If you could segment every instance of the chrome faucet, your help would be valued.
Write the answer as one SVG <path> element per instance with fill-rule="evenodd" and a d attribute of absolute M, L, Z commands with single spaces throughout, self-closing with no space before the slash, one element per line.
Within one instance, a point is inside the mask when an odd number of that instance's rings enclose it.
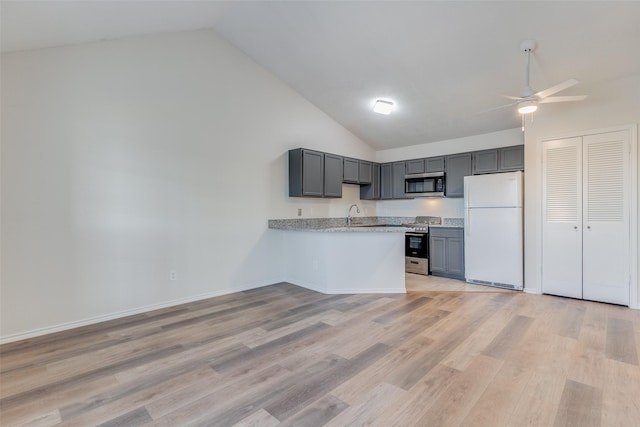
<path fill-rule="evenodd" d="M 354 204 L 349 207 L 347 219 L 347 226 L 350 227 L 351 225 L 352 220 L 351 213 L 351 209 L 354 207 L 356 207 L 356 212 L 359 213 L 360 213 L 360 211 L 359 207 L 355 204 Z"/>

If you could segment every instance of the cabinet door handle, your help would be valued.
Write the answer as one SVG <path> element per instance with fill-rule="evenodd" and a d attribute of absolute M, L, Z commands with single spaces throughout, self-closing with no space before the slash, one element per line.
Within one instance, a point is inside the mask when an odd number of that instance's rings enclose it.
<path fill-rule="evenodd" d="M 587 227 L 588 230 L 591 230 L 591 226 L 589 224 Z"/>
<path fill-rule="evenodd" d="M 576 226 L 573 227 L 575 231 L 576 230 L 579 228 Z"/>

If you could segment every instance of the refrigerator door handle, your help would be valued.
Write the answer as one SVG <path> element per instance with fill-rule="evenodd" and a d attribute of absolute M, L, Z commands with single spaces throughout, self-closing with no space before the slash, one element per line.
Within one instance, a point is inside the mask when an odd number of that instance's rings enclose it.
<path fill-rule="evenodd" d="M 470 201 L 470 186 L 468 182 L 466 182 L 465 181 L 463 190 L 464 200 L 464 204 L 466 209 L 470 208 L 469 207 Z"/>
<path fill-rule="evenodd" d="M 471 209 L 466 209 L 466 213 L 467 213 L 466 217 L 466 221 L 467 223 L 465 227 L 465 229 L 466 235 L 470 235 L 470 221 Z"/>

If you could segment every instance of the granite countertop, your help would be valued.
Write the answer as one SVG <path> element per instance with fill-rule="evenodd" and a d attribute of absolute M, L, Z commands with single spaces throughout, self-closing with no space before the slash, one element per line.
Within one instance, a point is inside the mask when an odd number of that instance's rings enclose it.
<path fill-rule="evenodd" d="M 442 223 L 443 224 L 436 224 L 430 225 L 430 228 L 464 228 L 464 219 L 462 218 L 443 218 Z"/>
<path fill-rule="evenodd" d="M 299 229 L 294 230 L 300 231 L 323 232 L 335 233 L 350 232 L 357 232 L 396 233 L 400 232 L 403 233 L 414 230 L 411 228 L 399 226 L 387 226 L 383 225 L 377 226 L 359 226 L 355 225 L 350 227 L 345 226 L 343 227 L 334 227 L 311 229 L 313 228 Z"/>
<path fill-rule="evenodd" d="M 439 217 L 417 216 L 419 217 L 352 217 L 352 226 L 348 228 L 346 218 L 305 218 L 283 219 L 273 219 L 268 221 L 268 228 L 272 229 L 287 230 L 322 232 L 400 232 L 404 233 L 416 230 L 411 227 L 404 227 L 403 224 L 407 224 L 427 222 L 433 220 L 441 221 Z M 430 224 L 429 227 L 457 228 L 463 228 L 464 218 L 443 218 L 441 224 Z"/>
<path fill-rule="evenodd" d="M 411 231 L 413 229 L 401 226 L 402 224 L 414 222 L 415 217 L 353 217 L 352 227 L 347 227 L 347 223 L 346 218 L 340 218 L 276 219 L 268 221 L 268 228 L 272 229 L 323 232 L 392 232 L 394 233 Z"/>

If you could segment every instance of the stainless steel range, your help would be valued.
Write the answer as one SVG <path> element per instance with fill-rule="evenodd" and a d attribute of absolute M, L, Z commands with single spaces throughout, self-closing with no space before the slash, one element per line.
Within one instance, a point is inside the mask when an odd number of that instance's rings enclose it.
<path fill-rule="evenodd" d="M 424 216 L 422 217 L 416 217 L 416 223 L 404 224 L 404 226 L 413 229 L 405 234 L 405 271 L 411 273 L 429 275 L 429 237 L 428 232 L 429 228 L 429 224 L 441 224 L 441 217 L 436 217 Z"/>

